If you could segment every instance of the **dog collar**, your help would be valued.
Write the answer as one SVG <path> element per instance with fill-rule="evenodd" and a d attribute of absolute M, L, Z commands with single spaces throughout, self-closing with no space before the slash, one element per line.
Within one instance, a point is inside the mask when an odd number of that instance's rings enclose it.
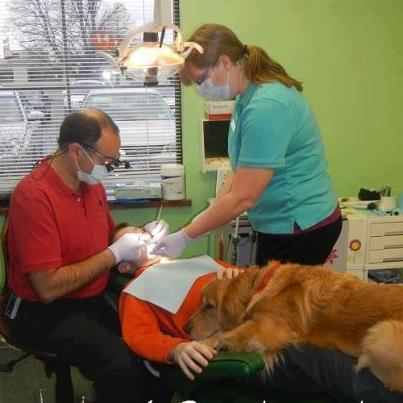
<path fill-rule="evenodd" d="M 262 291 L 273 276 L 277 270 L 281 265 L 281 262 L 276 261 L 273 265 L 265 274 L 262 279 L 260 283 L 256 289 L 255 293 L 258 293 Z"/>

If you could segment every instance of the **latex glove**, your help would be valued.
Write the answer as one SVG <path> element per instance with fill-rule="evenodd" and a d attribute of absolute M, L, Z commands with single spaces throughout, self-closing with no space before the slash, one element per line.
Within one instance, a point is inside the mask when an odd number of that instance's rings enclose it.
<path fill-rule="evenodd" d="M 167 256 L 175 258 L 181 255 L 186 246 L 194 240 L 185 233 L 184 228 L 174 233 L 171 233 L 155 245 L 151 252 L 152 254 L 162 256 Z"/>
<path fill-rule="evenodd" d="M 116 241 L 107 248 L 114 254 L 116 264 L 117 264 L 124 260 L 129 261 L 134 261 L 139 258 L 145 253 L 147 254 L 147 245 L 151 240 L 151 235 L 145 232 L 138 233 L 126 233 Z"/>
<path fill-rule="evenodd" d="M 169 226 L 167 222 L 163 220 L 159 220 L 158 224 L 156 220 L 149 223 L 148 223 L 143 227 L 144 231 L 150 234 L 153 242 L 157 243 L 167 236 L 169 233 Z"/>
<path fill-rule="evenodd" d="M 135 260 L 127 261 L 126 260 L 122 261 L 118 264 L 118 271 L 121 273 L 125 273 L 134 274 L 137 268 L 147 265 L 145 263 L 149 260 L 148 251 L 147 253 L 147 248 L 141 248 L 139 257 Z"/>
<path fill-rule="evenodd" d="M 215 355 L 217 351 L 208 346 L 203 344 L 196 341 L 192 341 L 188 342 L 184 342 L 179 344 L 172 350 L 171 355 L 173 360 L 179 365 L 184 374 L 190 379 L 194 381 L 195 377 L 192 373 L 201 373 L 204 367 L 207 367 L 208 363 Z"/>

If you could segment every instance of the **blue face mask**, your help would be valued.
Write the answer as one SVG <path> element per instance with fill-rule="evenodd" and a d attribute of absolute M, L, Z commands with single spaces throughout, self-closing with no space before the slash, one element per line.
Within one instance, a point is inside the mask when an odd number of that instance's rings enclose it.
<path fill-rule="evenodd" d="M 195 83 L 195 88 L 198 93 L 204 98 L 210 100 L 227 100 L 231 99 L 230 92 L 230 87 L 228 82 L 229 78 L 229 70 L 227 76 L 227 84 L 220 86 L 213 85 L 212 78 L 205 79 L 200 85 Z"/>

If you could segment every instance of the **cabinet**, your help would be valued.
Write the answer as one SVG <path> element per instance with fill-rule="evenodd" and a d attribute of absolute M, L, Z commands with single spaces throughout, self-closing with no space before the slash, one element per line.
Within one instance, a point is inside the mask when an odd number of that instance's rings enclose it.
<path fill-rule="evenodd" d="M 342 209 L 343 221 L 342 231 L 332 253 L 329 257 L 328 261 L 326 265 L 340 272 L 346 272 L 357 276 L 365 280 L 368 278 L 368 272 L 372 270 L 399 269 L 403 269 L 403 215 L 394 215 L 380 216 L 369 210 L 349 207 Z"/>

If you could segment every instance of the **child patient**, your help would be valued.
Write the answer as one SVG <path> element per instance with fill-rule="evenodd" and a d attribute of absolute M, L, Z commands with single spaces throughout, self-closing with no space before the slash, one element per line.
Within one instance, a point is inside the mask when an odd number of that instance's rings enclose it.
<path fill-rule="evenodd" d="M 148 360 L 163 363 L 177 363 L 188 378 L 194 379 L 193 372 L 200 373 L 203 367 L 208 366 L 208 361 L 214 357 L 216 351 L 205 345 L 195 341 L 191 341 L 189 336 L 183 328 L 191 313 L 195 312 L 201 301 L 201 288 L 217 276 L 217 272 L 207 274 L 196 279 L 177 312 L 173 314 L 155 305 L 140 299 L 123 291 L 120 298 L 119 307 L 123 338 L 131 349 L 138 355 Z M 157 256 L 152 256 L 145 247 L 140 256 L 134 261 L 120 263 L 118 267 L 120 272 L 133 274 L 136 278 L 155 263 L 171 261 L 173 259 Z M 144 229 L 134 227 L 126 223 L 122 223 L 116 227 L 112 236 L 112 243 L 126 233 L 144 231 Z M 231 278 L 238 274 L 239 269 L 220 262 L 221 266 L 218 265 L 218 276 L 222 278 L 224 269 L 226 278 Z M 151 249 L 154 238 L 150 240 Z M 154 231 L 158 238 L 158 231 Z M 229 269 L 225 270 L 226 265 Z"/>
<path fill-rule="evenodd" d="M 149 243 L 144 245 L 137 259 L 130 261 L 123 261 L 118 264 L 118 272 L 134 274 L 135 270 L 140 267 L 145 267 L 157 262 L 162 258 L 159 256 L 151 255 L 149 251 L 154 243 L 160 240 L 163 236 L 167 235 L 168 227 L 166 223 L 161 220 L 159 223 L 152 222 L 141 228 L 133 226 L 127 223 L 122 223 L 116 226 L 113 231 L 111 236 L 110 243 L 114 242 L 126 233 L 137 233 L 141 232 L 150 234 Z"/>

